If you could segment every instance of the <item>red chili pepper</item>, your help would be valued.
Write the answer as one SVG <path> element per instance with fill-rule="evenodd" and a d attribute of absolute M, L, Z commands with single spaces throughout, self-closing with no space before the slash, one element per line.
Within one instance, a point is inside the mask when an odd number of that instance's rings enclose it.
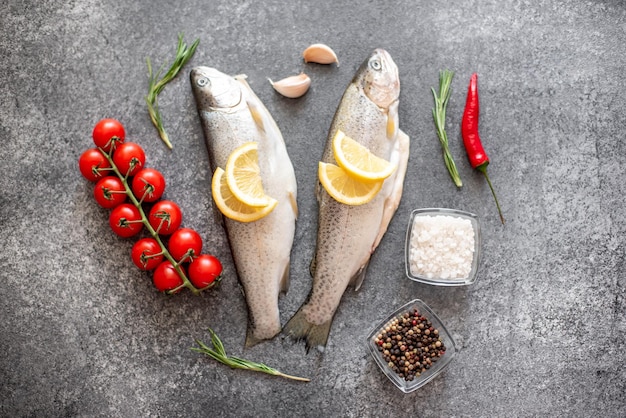
<path fill-rule="evenodd" d="M 487 167 L 490 161 L 482 145 L 478 130 L 479 110 L 479 102 L 477 78 L 477 73 L 473 73 L 470 79 L 465 107 L 462 122 L 461 130 L 464 144 L 471 166 L 484 174 L 493 195 L 499 214 L 502 223 L 505 223 L 499 203 L 487 172 Z"/>

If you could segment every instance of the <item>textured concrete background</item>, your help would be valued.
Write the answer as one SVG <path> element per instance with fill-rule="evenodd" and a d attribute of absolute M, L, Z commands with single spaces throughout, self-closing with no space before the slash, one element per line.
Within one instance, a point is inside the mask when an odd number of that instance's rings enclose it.
<path fill-rule="evenodd" d="M 167 1 L 3 1 L 0 6 L 0 416 L 369 416 L 395 414 L 420 416 L 625 416 L 626 410 L 625 234 L 626 78 L 626 7 L 622 1 L 490 1 L 408 2 L 373 0 L 356 6 L 350 1 L 285 2 Z M 317 163 L 336 104 L 357 67 L 375 47 L 387 48 L 399 66 L 402 84 L 400 125 L 413 139 L 403 201 L 371 263 L 368 277 L 359 293 L 347 290 L 334 321 L 326 354 L 306 354 L 303 346 L 280 338 L 244 350 L 246 313 L 223 232 L 214 222 L 210 208 L 208 159 L 188 80 L 189 67 L 162 93 L 160 105 L 175 148 L 171 152 L 161 143 L 149 120 L 143 99 L 147 88 L 146 56 L 158 64 L 172 59 L 178 33 L 202 40 L 191 65 L 210 65 L 230 73 L 247 73 L 250 84 L 271 111 L 285 137 L 298 179 L 300 212 L 293 251 L 291 290 L 280 302 L 283 323 L 295 312 L 310 290 L 308 264 L 314 250 L 317 209 L 313 194 Z M 183 207 L 184 225 L 200 230 L 207 249 L 223 259 L 226 277 L 218 290 L 196 297 L 187 292 L 169 298 L 153 290 L 149 276 L 134 268 L 128 254 L 134 240 L 119 239 L 108 229 L 107 212 L 95 205 L 91 185 L 78 174 L 77 159 L 91 144 L 92 126 L 102 117 L 114 117 L 125 123 L 128 138 L 146 148 L 148 164 L 163 171 L 169 186 L 165 194 Z M 386 380 L 366 350 L 365 339 L 372 326 L 398 306 L 418 296 L 440 314 L 461 350 L 447 371 L 424 388 L 405 396 Z M 478 281 L 469 288 L 439 288 L 409 281 L 404 275 L 403 250 L 406 224 L 412 208 L 447 207 L 477 212 L 483 225 L 483 260 Z M 461 145 L 459 129 L 467 82 L 473 71 L 480 73 L 481 135 L 492 161 L 489 169 L 508 223 L 502 227 L 485 180 L 470 168 Z M 457 191 L 444 166 L 430 113 L 433 102 L 430 90 L 444 67 L 456 71 L 448 114 L 448 135 L 465 186 Z M 269 376 L 232 370 L 189 350 L 195 338 L 208 340 L 207 327 L 216 329 L 230 353 L 267 363 L 289 373 L 312 377 L 311 383 L 297 383 Z M 314 79 L 310 92 L 298 101 L 276 95 L 267 81 L 304 71 Z M 304 65 L 299 53 L 314 41 L 328 43 L 339 54 L 341 66 Z"/>

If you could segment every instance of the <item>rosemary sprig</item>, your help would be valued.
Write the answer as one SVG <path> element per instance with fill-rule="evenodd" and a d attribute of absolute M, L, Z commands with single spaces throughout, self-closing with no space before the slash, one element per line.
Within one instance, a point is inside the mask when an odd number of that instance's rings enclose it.
<path fill-rule="evenodd" d="M 149 83 L 148 94 L 145 98 L 148 108 L 149 115 L 161 138 L 168 147 L 168 148 L 173 149 L 168 135 L 164 128 L 158 105 L 158 96 L 164 88 L 167 83 L 174 79 L 181 69 L 191 58 L 194 54 L 200 39 L 196 39 L 188 48 L 183 39 L 183 34 L 179 34 L 175 60 L 171 65 L 168 71 L 162 76 L 161 75 L 165 67 L 165 64 L 154 74 L 149 56 L 146 60 L 148 71 Z"/>
<path fill-rule="evenodd" d="M 451 92 L 450 87 L 454 73 L 448 70 L 442 70 L 439 75 L 439 94 L 431 87 L 434 98 L 435 106 L 432 110 L 433 117 L 437 133 L 442 146 L 444 162 L 455 185 L 460 188 L 463 184 L 449 149 L 447 135 L 445 129 L 446 110 Z"/>
<path fill-rule="evenodd" d="M 213 330 L 210 327 L 208 330 L 211 335 L 211 342 L 213 349 L 196 339 L 195 341 L 199 346 L 201 348 L 193 347 L 191 348 L 192 350 L 206 355 L 225 365 L 226 365 L 234 369 L 240 369 L 254 371 L 299 381 L 309 382 L 310 379 L 285 374 L 264 364 L 254 362 L 237 357 L 227 355 L 222 342 Z"/>

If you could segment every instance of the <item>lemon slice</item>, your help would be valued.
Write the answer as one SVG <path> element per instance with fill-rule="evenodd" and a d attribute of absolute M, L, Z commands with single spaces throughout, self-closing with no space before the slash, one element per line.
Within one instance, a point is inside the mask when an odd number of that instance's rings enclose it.
<path fill-rule="evenodd" d="M 212 195 L 218 209 L 228 218 L 241 222 L 252 222 L 261 219 L 270 213 L 277 205 L 277 200 L 270 198 L 269 204 L 264 207 L 253 207 L 246 204 L 237 199 L 232 193 L 227 183 L 224 175 L 225 171 L 218 167 L 214 173 L 212 181 Z"/>
<path fill-rule="evenodd" d="M 383 180 L 375 182 L 363 182 L 352 177 L 342 168 L 334 164 L 319 162 L 318 176 L 320 182 L 331 197 L 340 202 L 349 205 L 361 205 L 371 201 L 382 188 Z"/>
<path fill-rule="evenodd" d="M 344 169 L 349 175 L 359 180 L 366 182 L 374 182 L 383 180 L 390 176 L 396 169 L 396 165 L 371 153 L 368 149 L 353 139 L 347 136 L 339 129 L 333 139 L 333 152 L 338 165 Z"/>
<path fill-rule="evenodd" d="M 238 200 L 250 206 L 257 207 L 264 207 L 269 205 L 272 199 L 265 194 L 263 187 L 258 164 L 258 155 L 257 153 L 258 143 L 254 142 L 247 142 L 235 149 L 230 155 L 225 168 L 226 180 L 231 191 Z"/>

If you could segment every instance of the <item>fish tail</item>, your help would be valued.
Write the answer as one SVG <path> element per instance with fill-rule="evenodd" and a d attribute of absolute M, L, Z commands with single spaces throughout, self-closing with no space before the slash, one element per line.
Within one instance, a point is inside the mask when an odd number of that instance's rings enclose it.
<path fill-rule="evenodd" d="M 246 334 L 245 347 L 245 348 L 249 348 L 254 346 L 264 340 L 262 339 L 256 338 L 249 329 Z"/>
<path fill-rule="evenodd" d="M 249 324 L 247 329 L 245 343 L 245 348 L 249 348 L 254 346 L 259 343 L 264 341 L 273 339 L 277 335 L 281 332 L 280 323 L 274 328 L 270 331 L 264 333 L 255 328 L 250 324 Z"/>
<path fill-rule="evenodd" d="M 312 347 L 316 348 L 322 353 L 327 343 L 332 323 L 332 318 L 328 321 L 320 325 L 316 325 L 308 322 L 301 307 L 287 323 L 283 328 L 283 332 L 297 341 L 305 340 L 307 354 Z"/>

